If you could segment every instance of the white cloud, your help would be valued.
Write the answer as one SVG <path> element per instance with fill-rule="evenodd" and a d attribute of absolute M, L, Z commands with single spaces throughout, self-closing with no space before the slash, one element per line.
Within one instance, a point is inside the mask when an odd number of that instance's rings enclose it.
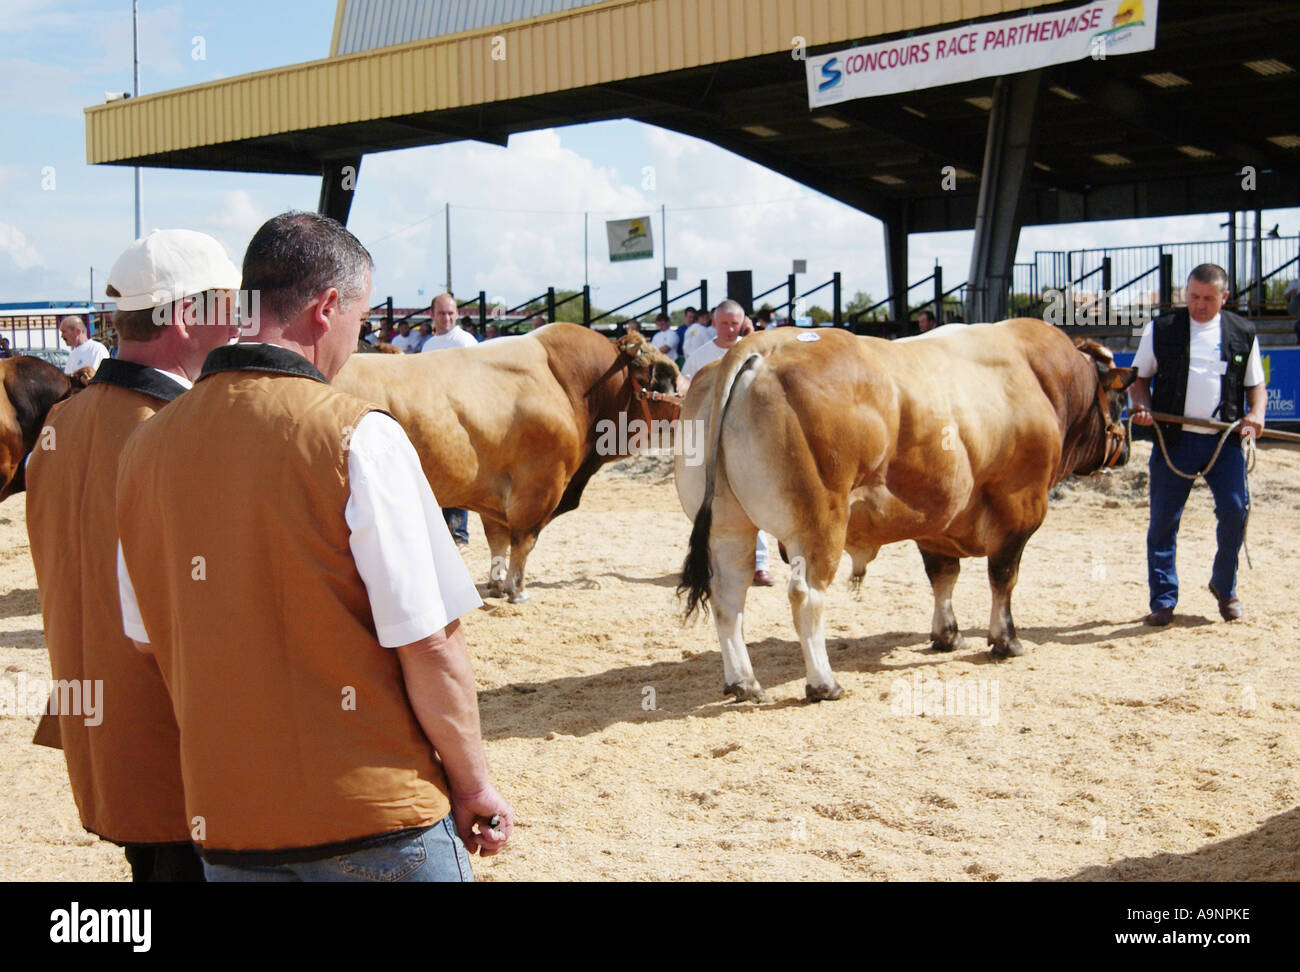
<path fill-rule="evenodd" d="M 26 238 L 22 231 L 12 225 L 0 222 L 0 252 L 6 255 L 9 261 L 16 269 L 23 271 L 35 268 L 44 268 L 46 263 L 34 246 Z"/>

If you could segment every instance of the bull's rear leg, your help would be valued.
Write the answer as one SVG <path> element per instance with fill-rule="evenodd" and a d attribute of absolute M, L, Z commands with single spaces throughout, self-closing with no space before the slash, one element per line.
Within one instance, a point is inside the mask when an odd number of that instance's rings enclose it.
<path fill-rule="evenodd" d="M 510 533 L 507 526 L 484 515 L 481 519 L 491 555 L 487 594 L 492 597 L 501 597 L 506 595 L 510 546 Z"/>
<path fill-rule="evenodd" d="M 738 701 L 766 702 L 767 697 L 755 675 L 743 635 L 743 610 L 754 572 L 756 531 L 751 525 L 747 528 L 715 529 L 710 538 L 710 562 L 712 573 L 710 601 L 720 645 L 724 671 L 724 694 L 733 696 Z"/>
<path fill-rule="evenodd" d="M 828 661 L 823 620 L 826 590 L 833 578 L 838 562 L 838 556 L 843 547 L 843 526 L 835 543 L 801 548 L 792 545 L 791 574 L 789 585 L 789 594 L 794 622 L 798 633 L 806 667 L 805 697 L 813 701 L 834 700 L 843 695 Z"/>
<path fill-rule="evenodd" d="M 934 608 L 931 632 L 931 648 L 937 651 L 955 651 L 964 647 L 964 639 L 958 627 L 951 601 L 951 597 L 960 571 L 960 559 L 920 548 L 926 573 L 931 583 L 934 596 Z"/>
<path fill-rule="evenodd" d="M 992 596 L 992 604 L 988 640 L 993 658 L 1020 657 L 1026 653 L 1017 636 L 1011 612 L 1011 594 L 1018 578 L 1019 562 L 1030 533 L 1009 538 L 997 552 L 990 554 L 988 561 L 988 570 Z"/>

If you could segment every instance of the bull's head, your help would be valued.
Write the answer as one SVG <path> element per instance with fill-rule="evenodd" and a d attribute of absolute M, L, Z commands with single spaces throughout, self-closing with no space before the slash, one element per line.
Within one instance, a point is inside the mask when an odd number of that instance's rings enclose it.
<path fill-rule="evenodd" d="M 1075 347 L 1094 364 L 1097 376 L 1097 389 L 1096 406 L 1100 412 L 1106 432 L 1106 445 L 1099 468 L 1108 468 L 1125 465 L 1129 459 L 1130 443 L 1121 416 L 1126 400 L 1126 390 L 1137 377 L 1137 369 L 1133 367 L 1115 367 L 1113 353 L 1103 345 L 1093 339 L 1075 339 Z"/>
<path fill-rule="evenodd" d="M 613 340 L 619 352 L 627 359 L 629 371 L 638 385 L 648 392 L 664 395 L 674 395 L 678 373 L 676 364 L 651 344 L 639 332 L 630 332 Z"/>

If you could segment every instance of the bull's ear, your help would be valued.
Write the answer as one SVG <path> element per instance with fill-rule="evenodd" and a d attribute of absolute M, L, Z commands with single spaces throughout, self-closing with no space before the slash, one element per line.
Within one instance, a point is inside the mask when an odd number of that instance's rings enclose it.
<path fill-rule="evenodd" d="M 1137 378 L 1137 367 L 1119 367 L 1110 369 L 1101 376 L 1106 388 L 1112 391 L 1121 391 L 1128 388 Z"/>

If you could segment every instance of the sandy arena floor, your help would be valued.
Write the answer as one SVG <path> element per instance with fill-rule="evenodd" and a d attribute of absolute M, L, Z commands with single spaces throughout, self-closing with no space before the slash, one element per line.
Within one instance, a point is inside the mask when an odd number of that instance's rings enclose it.
<path fill-rule="evenodd" d="M 1295 549 L 1300 501 L 1300 450 L 1261 449 L 1249 535 L 1254 570 L 1242 568 L 1239 590 L 1248 616 L 1226 625 L 1206 588 L 1215 532 L 1208 489 L 1197 487 L 1183 518 L 1180 553 L 1183 593 L 1175 625 L 1160 632 L 1145 628 L 1145 444 L 1127 469 L 1098 485 L 1067 486 L 1025 554 L 1013 610 L 1028 656 L 994 664 L 983 646 L 990 602 L 983 561 L 967 562 L 953 600 L 969 647 L 949 657 L 927 650 L 931 595 L 914 545 L 883 549 L 857 598 L 846 589 L 847 559 L 830 596 L 827 617 L 831 661 L 847 694 L 836 703 L 806 704 L 802 662 L 783 589 L 788 569 L 776 563 L 777 587 L 751 591 L 746 629 L 756 670 L 772 701 L 763 707 L 724 702 L 720 659 L 711 622 L 682 628 L 673 592 L 689 529 L 672 485 L 648 461 L 601 473 L 578 509 L 544 531 L 530 565 L 532 603 L 515 607 L 495 600 L 468 619 L 488 755 L 498 787 L 517 808 L 518 825 L 507 853 L 475 865 L 484 880 L 1033 879 L 1300 880 L 1300 587 Z M 0 880 L 126 880 L 121 851 L 81 831 L 60 753 L 30 745 L 34 719 L 0 716 Z M 49 677 L 21 496 L 0 505 L 0 673 Z M 472 519 L 472 567 L 481 581 L 489 558 L 476 517 Z M 938 685 L 955 693 L 935 711 L 917 715 L 910 694 L 932 699 Z M 983 702 L 981 712 L 957 712 L 957 688 Z"/>

